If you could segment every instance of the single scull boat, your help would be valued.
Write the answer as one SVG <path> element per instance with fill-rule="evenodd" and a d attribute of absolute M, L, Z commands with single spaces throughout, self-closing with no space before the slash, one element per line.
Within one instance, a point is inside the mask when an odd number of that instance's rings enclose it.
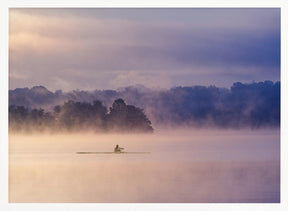
<path fill-rule="evenodd" d="M 75 152 L 78 154 L 150 154 L 150 152 Z"/>

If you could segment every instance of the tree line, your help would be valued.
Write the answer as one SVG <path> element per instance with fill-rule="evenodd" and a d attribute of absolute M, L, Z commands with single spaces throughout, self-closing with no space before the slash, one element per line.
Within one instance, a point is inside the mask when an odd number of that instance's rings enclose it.
<path fill-rule="evenodd" d="M 200 127 L 208 127 L 206 126 L 225 128 L 248 128 L 255 129 L 268 127 L 279 128 L 280 124 L 280 82 L 274 83 L 270 81 L 256 83 L 246 84 L 238 82 L 233 84 L 230 90 L 226 89 L 221 89 L 214 86 L 204 87 L 205 86 L 182 87 L 176 87 L 164 92 L 160 93 L 157 99 L 157 106 L 147 106 L 151 109 L 147 111 L 156 119 L 153 119 L 154 124 L 163 124 L 173 122 L 173 124 Z M 153 109 L 154 108 L 163 108 L 161 109 Z"/>
<path fill-rule="evenodd" d="M 83 102 L 87 102 L 93 105 L 93 99 L 98 99 L 106 105 L 112 105 L 115 99 L 124 99 L 128 104 L 143 108 L 146 114 L 153 123 L 154 126 L 160 127 L 164 125 L 168 125 L 174 127 L 205 127 L 228 128 L 250 128 L 255 129 L 269 127 L 276 128 L 280 128 L 280 82 L 264 81 L 260 82 L 244 83 L 236 82 L 229 88 L 221 88 L 214 86 L 182 86 L 159 90 L 151 89 L 141 86 L 132 86 L 126 87 L 116 90 L 104 90 L 86 91 L 76 90 L 65 93 L 61 91 L 51 92 L 44 87 L 40 86 L 31 88 L 18 88 L 14 90 L 9 90 L 9 105 L 14 105 L 35 108 L 40 108 L 51 109 L 56 105 L 63 104 L 70 100 Z M 109 118 L 104 118 L 102 127 L 105 128 Z"/>
<path fill-rule="evenodd" d="M 9 106 L 9 130 L 14 132 L 25 131 L 27 132 L 32 131 L 67 131 L 65 132 L 74 131 L 78 131 L 89 130 L 101 132 L 153 132 L 153 129 L 151 125 L 151 121 L 148 119 L 143 110 L 132 105 L 127 105 L 123 99 L 120 98 L 115 100 L 109 110 L 105 107 L 101 101 L 97 100 L 92 103 L 84 102 L 75 102 L 70 100 L 62 105 L 58 105 L 54 107 L 53 111 L 47 112 L 42 109 L 29 109 L 28 107 L 12 105 Z"/>

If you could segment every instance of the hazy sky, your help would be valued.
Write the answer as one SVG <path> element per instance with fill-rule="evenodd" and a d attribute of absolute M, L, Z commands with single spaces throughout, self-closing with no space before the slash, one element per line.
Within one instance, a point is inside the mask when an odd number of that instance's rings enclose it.
<path fill-rule="evenodd" d="M 113 89 L 129 85 L 142 84 L 148 87 L 168 88 L 174 86 L 211 85 L 230 87 L 234 81 L 247 82 L 269 80 L 276 81 L 280 80 L 280 9 L 10 9 L 9 16 L 9 88 L 13 89 L 17 87 L 31 87 L 35 85 L 43 85 L 53 91 L 59 89 L 66 91 L 76 89 L 92 90 L 97 89 Z"/>

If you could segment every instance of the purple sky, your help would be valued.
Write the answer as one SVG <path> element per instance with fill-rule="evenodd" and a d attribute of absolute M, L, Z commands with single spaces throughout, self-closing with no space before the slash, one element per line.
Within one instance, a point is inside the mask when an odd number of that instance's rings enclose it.
<path fill-rule="evenodd" d="M 9 88 L 13 89 L 17 87 L 31 87 L 35 85 L 43 85 L 53 91 L 59 89 L 66 91 L 76 89 L 92 90 L 97 89 L 113 89 L 129 85 L 142 84 L 148 87 L 169 88 L 173 86 L 212 85 L 230 87 L 235 81 L 246 82 L 269 80 L 276 81 L 280 80 L 280 9 L 10 9 L 9 26 Z"/>

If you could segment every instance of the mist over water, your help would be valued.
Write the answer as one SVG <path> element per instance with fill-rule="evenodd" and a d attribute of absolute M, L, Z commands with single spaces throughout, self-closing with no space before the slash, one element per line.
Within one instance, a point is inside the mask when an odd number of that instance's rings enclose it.
<path fill-rule="evenodd" d="M 9 202 L 63 202 L 87 203 L 106 202 L 110 203 L 119 202 L 159 202 L 201 202 L 205 203 L 212 202 L 280 202 L 280 130 L 158 130 L 153 134 L 97 134 L 93 133 L 61 134 L 50 135 L 46 134 L 10 134 L 9 139 Z M 150 154 L 76 154 L 76 152 L 112 152 L 116 144 L 124 147 L 126 152 L 150 152 Z"/>

